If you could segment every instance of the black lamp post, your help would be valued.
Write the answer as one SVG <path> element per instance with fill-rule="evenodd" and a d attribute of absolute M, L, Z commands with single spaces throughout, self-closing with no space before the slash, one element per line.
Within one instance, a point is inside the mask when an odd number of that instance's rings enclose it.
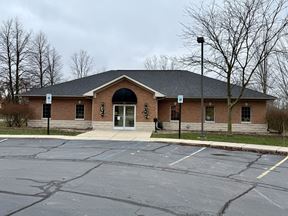
<path fill-rule="evenodd" d="M 202 140 L 204 137 L 204 105 L 203 88 L 203 79 L 204 63 L 204 41 L 205 43 L 204 37 L 197 37 L 197 42 L 200 43 L 201 43 L 201 134 L 200 136 Z"/>

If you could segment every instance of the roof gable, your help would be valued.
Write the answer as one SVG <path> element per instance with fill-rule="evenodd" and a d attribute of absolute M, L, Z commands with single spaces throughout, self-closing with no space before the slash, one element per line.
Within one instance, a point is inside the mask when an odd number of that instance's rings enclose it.
<path fill-rule="evenodd" d="M 94 92 L 96 92 L 109 86 L 114 84 L 123 79 L 126 79 L 139 86 L 154 93 L 155 97 L 165 97 L 165 95 L 155 90 L 132 78 L 126 75 L 122 75 L 98 87 L 87 92 L 82 95 L 87 96 L 93 96 Z"/>

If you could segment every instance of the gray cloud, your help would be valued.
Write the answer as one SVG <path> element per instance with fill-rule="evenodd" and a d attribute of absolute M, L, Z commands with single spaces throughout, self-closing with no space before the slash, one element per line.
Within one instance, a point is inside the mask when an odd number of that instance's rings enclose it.
<path fill-rule="evenodd" d="M 41 30 L 46 33 L 50 42 L 62 54 L 65 66 L 64 69 L 67 77 L 69 73 L 69 63 L 72 53 L 81 49 L 85 49 L 92 55 L 95 60 L 95 67 L 98 68 L 106 67 L 108 69 L 122 69 L 143 68 L 144 59 L 148 56 L 155 54 L 181 55 L 186 52 L 182 40 L 179 36 L 181 33 L 181 27 L 180 22 L 185 22 L 184 10 L 185 6 L 189 5 L 190 0 L 123 0 L 119 1 L 115 0 L 95 1 L 81 0 L 48 0 L 0 0 L 0 21 L 17 16 L 27 29 L 31 29 L 34 32 Z"/>

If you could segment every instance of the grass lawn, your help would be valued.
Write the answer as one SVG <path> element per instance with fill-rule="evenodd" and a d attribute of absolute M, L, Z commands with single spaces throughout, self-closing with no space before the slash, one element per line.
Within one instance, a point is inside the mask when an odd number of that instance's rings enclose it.
<path fill-rule="evenodd" d="M 212 141 L 230 142 L 239 143 L 248 143 L 252 144 L 269 145 L 281 146 L 288 147 L 288 139 L 283 139 L 282 136 L 278 136 L 274 135 L 273 136 L 265 135 L 240 135 L 236 134 L 234 135 L 228 136 L 225 134 L 207 133 L 206 136 L 205 140 Z M 172 138 L 177 139 L 178 137 L 178 133 L 153 133 L 151 137 L 154 138 Z M 200 140 L 199 135 L 201 134 L 197 133 L 191 133 L 185 132 L 181 134 L 181 138 L 184 139 L 196 140 Z"/>
<path fill-rule="evenodd" d="M 22 128 L 14 127 L 6 127 L 4 123 L 2 122 L 0 122 L 0 134 L 3 135 L 7 134 L 8 135 L 47 135 L 47 129 L 45 128 L 36 128 L 20 127 Z M 60 135 L 75 136 L 81 133 L 82 132 L 70 131 L 55 129 L 50 129 L 50 135 Z"/>

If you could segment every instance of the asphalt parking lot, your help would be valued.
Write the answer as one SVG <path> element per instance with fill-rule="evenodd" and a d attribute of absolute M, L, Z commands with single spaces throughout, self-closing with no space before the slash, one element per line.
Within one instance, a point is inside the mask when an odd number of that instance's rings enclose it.
<path fill-rule="evenodd" d="M 50 216 L 55 215 L 72 216 L 77 215 L 98 216 L 133 216 L 208 215 L 260 215 L 267 215 L 288 216 L 288 162 L 286 156 L 261 154 L 249 152 L 229 151 L 217 149 L 175 145 L 163 143 L 106 141 L 77 141 L 42 139 L 0 139 L 0 215 Z"/>

